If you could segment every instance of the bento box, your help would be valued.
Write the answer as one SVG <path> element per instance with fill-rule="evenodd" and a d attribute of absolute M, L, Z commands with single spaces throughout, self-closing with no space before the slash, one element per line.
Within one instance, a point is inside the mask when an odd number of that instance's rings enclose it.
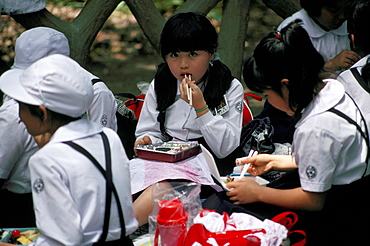
<path fill-rule="evenodd" d="M 145 145 L 140 145 L 135 147 L 136 153 L 139 158 L 159 161 L 168 162 L 177 162 L 196 155 L 200 152 L 200 145 L 196 142 L 169 141 L 164 143 Z"/>
<path fill-rule="evenodd" d="M 37 228 L 31 227 L 33 228 L 1 228 L 0 231 L 0 242 L 13 243 L 11 244 L 23 245 L 28 244 L 34 241 L 40 234 L 40 233 Z M 14 236 L 13 238 L 13 242 L 8 241 L 11 239 L 12 235 Z"/>

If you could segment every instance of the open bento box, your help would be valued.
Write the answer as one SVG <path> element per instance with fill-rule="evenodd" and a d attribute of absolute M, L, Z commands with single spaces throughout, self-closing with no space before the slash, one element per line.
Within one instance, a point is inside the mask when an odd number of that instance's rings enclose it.
<path fill-rule="evenodd" d="M 138 158 L 160 161 L 167 162 L 177 162 L 198 154 L 200 151 L 200 145 L 196 142 L 168 141 L 170 142 L 158 143 L 160 144 L 140 145 L 135 147 Z"/>
<path fill-rule="evenodd" d="M 0 231 L 0 242 L 13 243 L 11 244 L 23 245 L 28 244 L 34 241 L 40 234 L 39 230 L 37 228 L 31 227 L 29 228 L 1 228 Z M 13 232 L 16 237 L 13 242 L 9 242 L 10 238 L 11 239 Z"/>

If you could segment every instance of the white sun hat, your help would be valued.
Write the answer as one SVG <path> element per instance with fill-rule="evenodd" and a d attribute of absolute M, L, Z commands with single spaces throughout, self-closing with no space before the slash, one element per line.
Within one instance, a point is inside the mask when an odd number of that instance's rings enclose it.
<path fill-rule="evenodd" d="M 4 73 L 0 78 L 0 88 L 3 92 L 17 101 L 32 105 L 43 106 L 52 111 L 72 117 L 78 117 L 84 114 L 89 108 L 93 99 L 93 89 L 89 73 L 84 69 L 74 60 L 66 56 L 58 54 L 56 54 L 40 59 L 24 70 L 18 69 L 11 69 Z"/>
<path fill-rule="evenodd" d="M 70 49 L 68 40 L 64 34 L 54 29 L 47 27 L 37 27 L 24 31 L 17 39 L 15 45 L 15 54 L 14 63 L 12 68 L 25 69 L 33 63 L 38 60 L 44 57 L 54 54 L 61 54 L 66 56 L 70 56 Z"/>

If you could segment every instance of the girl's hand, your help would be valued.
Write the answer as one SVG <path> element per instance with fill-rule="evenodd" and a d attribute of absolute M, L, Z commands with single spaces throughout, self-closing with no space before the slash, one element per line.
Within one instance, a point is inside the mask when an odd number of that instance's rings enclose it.
<path fill-rule="evenodd" d="M 362 58 L 355 52 L 350 50 L 344 50 L 341 52 L 336 56 L 332 59 L 326 62 L 324 66 L 324 70 L 332 72 L 339 71 L 349 68 L 353 65 L 359 60 Z"/>
<path fill-rule="evenodd" d="M 234 201 L 234 204 L 244 204 L 249 203 L 258 202 L 258 195 L 261 188 L 263 188 L 263 187 L 253 180 L 248 178 L 242 178 L 242 179 L 225 184 L 227 188 L 232 189 L 225 194 L 229 196 L 231 201 Z"/>
<path fill-rule="evenodd" d="M 181 94 L 181 99 L 182 99 L 188 103 L 196 109 L 201 109 L 205 107 L 207 105 L 204 99 L 203 94 L 199 87 L 196 85 L 195 81 L 192 81 L 189 76 L 185 76 L 185 78 L 181 81 L 183 82 L 179 85 L 179 89 Z"/>
<path fill-rule="evenodd" d="M 294 159 L 291 155 L 278 155 L 264 154 L 260 154 L 255 156 L 247 158 L 238 158 L 236 162 L 237 165 L 243 165 L 249 163 L 251 164 L 248 169 L 247 172 L 253 175 L 254 176 L 258 176 L 263 174 L 272 170 L 288 170 L 292 169 L 297 168 Z"/>
<path fill-rule="evenodd" d="M 139 145 L 145 145 L 152 144 L 152 142 L 149 136 L 144 136 L 143 138 L 138 140 L 134 143 L 134 147 L 138 146 Z"/>

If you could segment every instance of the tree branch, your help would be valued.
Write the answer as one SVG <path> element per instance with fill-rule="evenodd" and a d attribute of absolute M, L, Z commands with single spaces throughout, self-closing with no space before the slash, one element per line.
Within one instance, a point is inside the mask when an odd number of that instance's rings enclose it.
<path fill-rule="evenodd" d="M 198 12 L 203 14 L 206 15 L 222 0 L 200 0 L 202 1 L 196 0 L 188 0 L 184 2 L 184 3 L 176 12 L 176 13 L 183 12 L 181 13 L 188 12 Z"/>
<path fill-rule="evenodd" d="M 221 28 L 219 35 L 219 46 L 218 51 L 220 55 L 221 59 L 231 70 L 233 75 L 240 80 L 242 67 L 241 66 L 243 59 L 244 42 L 246 35 L 249 18 L 250 0 L 224 0 Z"/>

